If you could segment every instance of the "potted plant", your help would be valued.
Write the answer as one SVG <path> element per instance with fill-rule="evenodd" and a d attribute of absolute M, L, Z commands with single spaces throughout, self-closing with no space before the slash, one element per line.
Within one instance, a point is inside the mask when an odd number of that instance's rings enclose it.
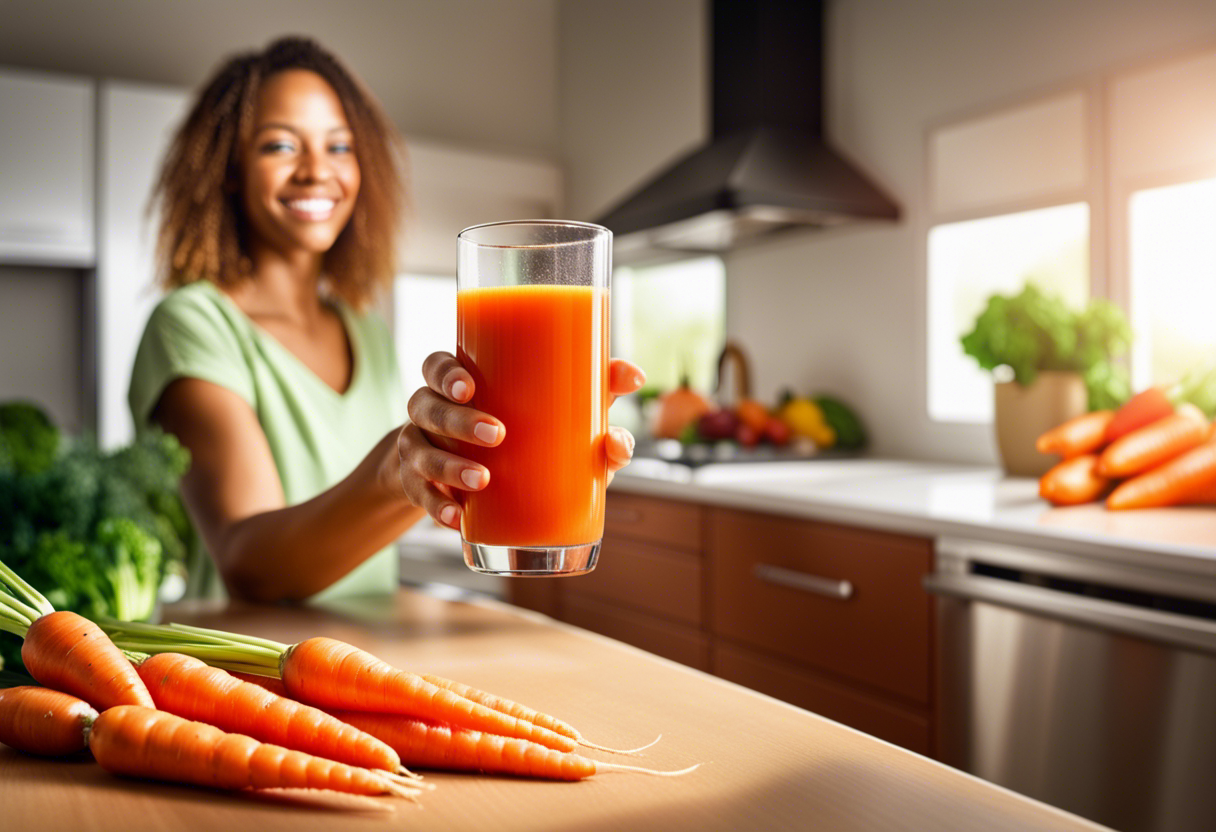
<path fill-rule="evenodd" d="M 1131 346 L 1131 329 L 1121 309 L 1108 301 L 1094 298 L 1083 310 L 1074 311 L 1057 296 L 1046 293 L 1034 283 L 1027 283 L 1018 295 L 992 295 L 972 330 L 961 338 L 964 351 L 994 375 L 994 421 L 998 448 L 1005 470 L 1013 475 L 1040 476 L 1057 460 L 1034 450 L 1035 439 L 1044 431 L 1084 412 L 1115 407 L 1130 395 L 1129 379 L 1119 360 Z"/>

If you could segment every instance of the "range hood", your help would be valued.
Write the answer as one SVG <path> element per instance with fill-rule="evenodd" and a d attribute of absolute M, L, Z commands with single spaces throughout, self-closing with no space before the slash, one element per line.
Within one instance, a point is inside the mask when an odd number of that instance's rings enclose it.
<path fill-rule="evenodd" d="M 686 155 L 596 221 L 613 231 L 620 249 L 661 249 L 692 252 L 722 251 L 787 230 L 831 227 L 858 220 L 899 218 L 899 207 L 856 168 L 827 145 L 822 134 L 823 3 L 782 0 L 712 0 L 711 11 L 712 134 L 709 144 Z"/>

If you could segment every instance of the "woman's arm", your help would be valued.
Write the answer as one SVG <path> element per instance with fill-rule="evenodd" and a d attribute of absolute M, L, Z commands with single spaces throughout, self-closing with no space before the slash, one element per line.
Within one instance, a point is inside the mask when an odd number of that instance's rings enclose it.
<path fill-rule="evenodd" d="M 329 586 L 392 541 L 424 515 L 406 500 L 395 477 L 397 430 L 385 436 L 345 479 L 308 501 L 287 507 L 271 449 L 253 410 L 238 394 L 206 381 L 188 378 L 174 380 L 165 390 L 151 419 L 179 439 L 192 455 L 192 465 L 181 481 L 182 498 L 231 595 L 255 602 L 305 598 Z"/>
<path fill-rule="evenodd" d="M 498 444 L 505 433 L 499 420 L 461 404 L 473 396 L 473 379 L 450 354 L 436 352 L 423 365 L 427 384 L 409 400 L 410 423 L 385 435 L 347 478 L 308 501 L 287 507 L 270 447 L 252 408 L 237 394 L 210 382 L 189 378 L 175 380 L 165 389 L 151 419 L 179 439 L 192 455 L 192 466 L 180 483 L 184 502 L 231 595 L 250 601 L 301 600 L 331 585 L 403 533 L 426 514 L 452 529 L 460 526 L 460 504 L 452 490 L 478 490 L 487 484 L 490 473 L 482 466 L 435 446 L 431 440 L 454 439 L 486 446 Z M 628 362 L 613 360 L 610 373 L 610 392 L 618 396 L 639 389 L 644 378 L 640 370 Z M 627 431 L 613 427 L 607 439 L 609 466 L 614 471 L 629 463 L 634 441 Z"/>

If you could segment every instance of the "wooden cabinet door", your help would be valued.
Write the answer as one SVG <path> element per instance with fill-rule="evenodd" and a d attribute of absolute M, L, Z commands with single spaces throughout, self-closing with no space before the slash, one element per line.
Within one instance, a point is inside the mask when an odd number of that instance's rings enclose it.
<path fill-rule="evenodd" d="M 925 705 L 930 701 L 930 671 L 931 603 L 920 581 L 932 568 L 932 546 L 930 540 L 811 521 L 723 509 L 712 512 L 708 552 L 711 598 L 711 628 L 716 635 Z"/>

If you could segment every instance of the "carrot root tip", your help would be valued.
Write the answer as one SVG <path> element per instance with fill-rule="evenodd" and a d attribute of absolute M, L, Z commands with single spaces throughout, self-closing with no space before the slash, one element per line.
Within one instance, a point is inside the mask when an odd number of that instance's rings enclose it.
<path fill-rule="evenodd" d="M 392 773 L 381 773 L 382 777 L 399 786 L 417 793 L 424 791 L 432 791 L 436 788 L 434 784 L 427 782 L 423 782 L 420 776 L 411 773 L 410 776 Z"/>
<path fill-rule="evenodd" d="M 628 755 L 638 754 L 643 751 L 655 745 L 661 740 L 663 734 L 659 734 L 654 740 L 647 744 L 633 749 L 617 749 L 604 746 L 588 741 L 580 735 L 576 739 L 579 745 L 589 748 L 615 754 Z"/>
<path fill-rule="evenodd" d="M 394 773 L 397 775 L 411 780 L 420 781 L 424 779 L 422 775 L 413 772 L 403 765 L 400 765 Z"/>
<path fill-rule="evenodd" d="M 668 771 L 657 770 L 634 766 L 609 763 L 595 762 L 597 773 L 602 770 L 609 771 L 629 772 L 640 773 L 658 776 L 679 776 L 690 773 L 698 768 L 701 764 L 699 763 L 680 770 Z"/>

